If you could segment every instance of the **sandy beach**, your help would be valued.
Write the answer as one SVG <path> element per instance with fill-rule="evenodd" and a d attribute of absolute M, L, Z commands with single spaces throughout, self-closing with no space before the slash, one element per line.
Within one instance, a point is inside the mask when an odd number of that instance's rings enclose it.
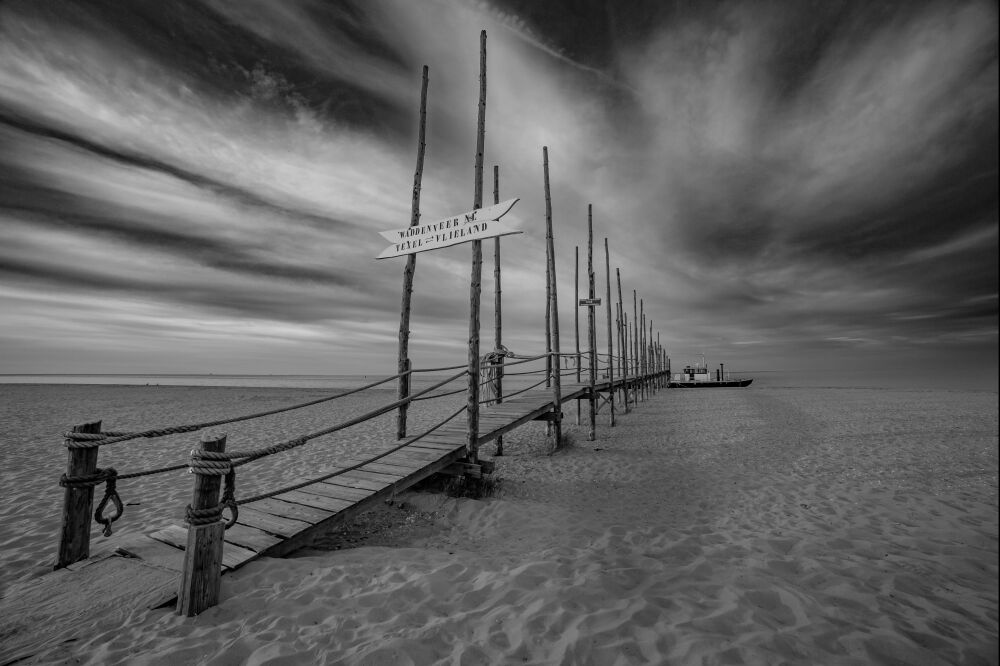
<path fill-rule="evenodd" d="M 176 617 L 168 608 L 133 613 L 123 625 L 107 626 L 97 617 L 84 636 L 39 655 L 35 663 L 253 664 L 997 664 L 997 438 L 996 393 L 764 386 L 746 390 L 661 391 L 609 429 L 602 414 L 596 441 L 587 441 L 585 427 L 575 426 L 575 406 L 565 406 L 573 444 L 549 457 L 540 424 L 523 427 L 507 438 L 507 455 L 497 459 L 497 494 L 484 500 L 450 498 L 440 493 L 408 493 L 290 558 L 255 562 L 223 579 L 222 604 L 195 618 Z M 53 438 L 39 404 L 28 446 L 10 449 L 3 481 L 10 490 L 2 506 L 4 574 L 8 590 L 26 582 L 55 548 L 50 513 L 25 510 L 30 495 L 57 503 L 57 464 L 40 483 L 35 462 L 41 450 L 60 458 L 60 442 Z M 88 393 L 64 388 L 84 418 L 130 397 L 132 413 L 110 414 L 117 429 L 123 420 L 162 421 L 155 409 L 183 407 L 192 419 L 208 412 L 207 397 L 227 406 L 278 403 L 292 394 L 278 389 L 204 389 L 207 393 L 124 387 Z M 141 490 L 142 503 L 118 531 L 124 533 L 154 527 L 167 504 L 175 521 L 190 489 L 175 479 Z M 330 447 L 287 462 L 272 477 L 248 480 L 249 486 L 295 477 L 318 456 L 336 458 Z M 266 438 L 309 426 L 310 417 L 300 415 L 245 436 Z M 344 442 L 360 450 L 379 438 L 380 429 Z M 44 392 L 21 389 L 22 413 Z M 170 446 L 189 450 L 191 437 Z"/>

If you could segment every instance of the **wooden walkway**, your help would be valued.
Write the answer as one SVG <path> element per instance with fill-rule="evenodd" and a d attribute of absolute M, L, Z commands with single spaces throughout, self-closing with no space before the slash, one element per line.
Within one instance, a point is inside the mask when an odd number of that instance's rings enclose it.
<path fill-rule="evenodd" d="M 0 600 L 0 665 L 13 663 L 77 638 L 82 625 L 98 615 L 114 625 L 134 610 L 168 605 L 176 598 L 189 529 L 176 525 L 122 542 L 96 543 L 94 556 L 17 587 Z M 309 544 L 314 537 L 331 531 L 372 506 L 455 464 L 467 456 L 465 423 L 447 426 L 375 462 L 353 459 L 344 459 L 345 467 L 361 466 L 342 475 L 273 497 L 240 506 L 237 524 L 225 532 L 222 567 L 223 574 L 262 556 L 283 556 Z M 480 411 L 480 446 L 532 420 L 546 419 L 552 410 L 552 389 L 538 387 Z M 562 384 L 561 402 L 588 397 L 589 384 L 571 382 Z M 596 384 L 598 392 L 607 392 L 611 385 L 606 381 Z"/>
<path fill-rule="evenodd" d="M 433 433 L 375 462 L 366 462 L 362 459 L 346 458 L 344 468 L 362 465 L 326 481 L 321 481 L 300 489 L 240 506 L 237 523 L 226 532 L 223 553 L 223 571 L 229 571 L 262 556 L 280 557 L 306 546 L 318 535 L 328 533 L 358 514 L 466 458 L 466 425 L 462 422 L 444 426 Z M 552 410 L 552 390 L 545 388 L 529 390 L 498 405 L 480 409 L 480 446 L 530 421 L 545 418 Z M 163 564 L 175 559 L 179 570 L 187 538 L 188 528 L 176 525 L 149 534 L 147 539 L 123 546 L 118 549 L 143 559 L 154 558 Z M 565 402 L 587 396 L 590 384 L 574 383 L 562 386 L 561 399 Z M 609 383 L 596 384 L 598 391 L 607 391 Z"/>

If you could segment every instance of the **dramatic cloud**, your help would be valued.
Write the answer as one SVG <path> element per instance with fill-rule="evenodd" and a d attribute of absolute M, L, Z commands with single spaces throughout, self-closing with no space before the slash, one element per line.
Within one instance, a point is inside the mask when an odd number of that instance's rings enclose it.
<path fill-rule="evenodd" d="M 995 2 L 969 2 L 548 3 L 380 0 L 363 2 L 205 0 L 191 3 L 13 0 L 0 4 L 0 309 L 1 372 L 390 372 L 394 364 L 402 263 L 372 260 L 384 245 L 377 231 L 404 226 L 409 220 L 421 65 L 430 67 L 427 152 L 421 207 L 426 220 L 466 210 L 472 202 L 480 28 L 488 31 L 487 164 L 500 164 L 500 196 L 522 198 L 509 218 L 525 232 L 503 241 L 505 340 L 522 352 L 541 349 L 544 306 L 544 234 L 541 147 L 549 147 L 564 337 L 572 338 L 573 246 L 585 257 L 587 203 L 593 203 L 599 279 L 603 285 L 603 237 L 610 238 L 612 267 L 621 267 L 627 301 L 635 287 L 669 352 L 680 362 L 702 350 L 733 367 L 817 368 L 879 364 L 988 367 L 995 381 L 997 332 L 998 22 Z M 446 364 L 464 359 L 470 266 L 468 245 L 419 255 L 412 338 L 417 363 Z M 483 301 L 491 304 L 491 244 L 487 242 Z M 492 324 L 489 306 L 482 319 L 485 340 Z"/>

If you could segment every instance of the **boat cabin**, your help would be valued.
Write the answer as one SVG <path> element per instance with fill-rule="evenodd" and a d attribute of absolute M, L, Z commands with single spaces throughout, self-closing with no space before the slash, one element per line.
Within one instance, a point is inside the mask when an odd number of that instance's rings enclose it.
<path fill-rule="evenodd" d="M 707 365 L 693 364 L 695 365 L 685 365 L 681 374 L 674 374 L 673 380 L 677 381 L 711 381 L 712 378 L 709 372 Z"/>

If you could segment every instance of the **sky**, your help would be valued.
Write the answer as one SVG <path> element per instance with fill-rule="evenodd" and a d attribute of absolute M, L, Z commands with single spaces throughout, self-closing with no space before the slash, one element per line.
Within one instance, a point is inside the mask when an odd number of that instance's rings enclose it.
<path fill-rule="evenodd" d="M 524 233 L 502 238 L 503 343 L 520 355 L 544 352 L 545 221 L 541 149 L 548 147 L 562 350 L 573 350 L 575 251 L 580 250 L 581 293 L 586 296 L 587 207 L 592 204 L 598 296 L 605 290 L 604 238 L 630 308 L 634 289 L 675 367 L 704 353 L 713 367 L 819 373 L 853 372 L 923 383 L 948 380 L 996 390 L 998 329 L 998 10 L 995 2 L 692 1 L 252 0 L 0 1 L 0 373 L 391 374 L 395 370 L 404 259 L 373 259 L 387 245 L 378 233 L 410 224 L 422 66 L 429 67 L 426 151 L 420 206 L 423 222 L 472 209 L 481 29 L 487 32 L 486 203 L 492 203 L 492 168 L 499 165 L 500 199 L 521 199 L 505 219 Z M 417 254 L 410 343 L 415 366 L 463 364 L 467 354 L 471 244 Z M 484 242 L 482 348 L 493 344 L 493 241 Z M 602 309 L 597 344 L 606 349 Z"/>

